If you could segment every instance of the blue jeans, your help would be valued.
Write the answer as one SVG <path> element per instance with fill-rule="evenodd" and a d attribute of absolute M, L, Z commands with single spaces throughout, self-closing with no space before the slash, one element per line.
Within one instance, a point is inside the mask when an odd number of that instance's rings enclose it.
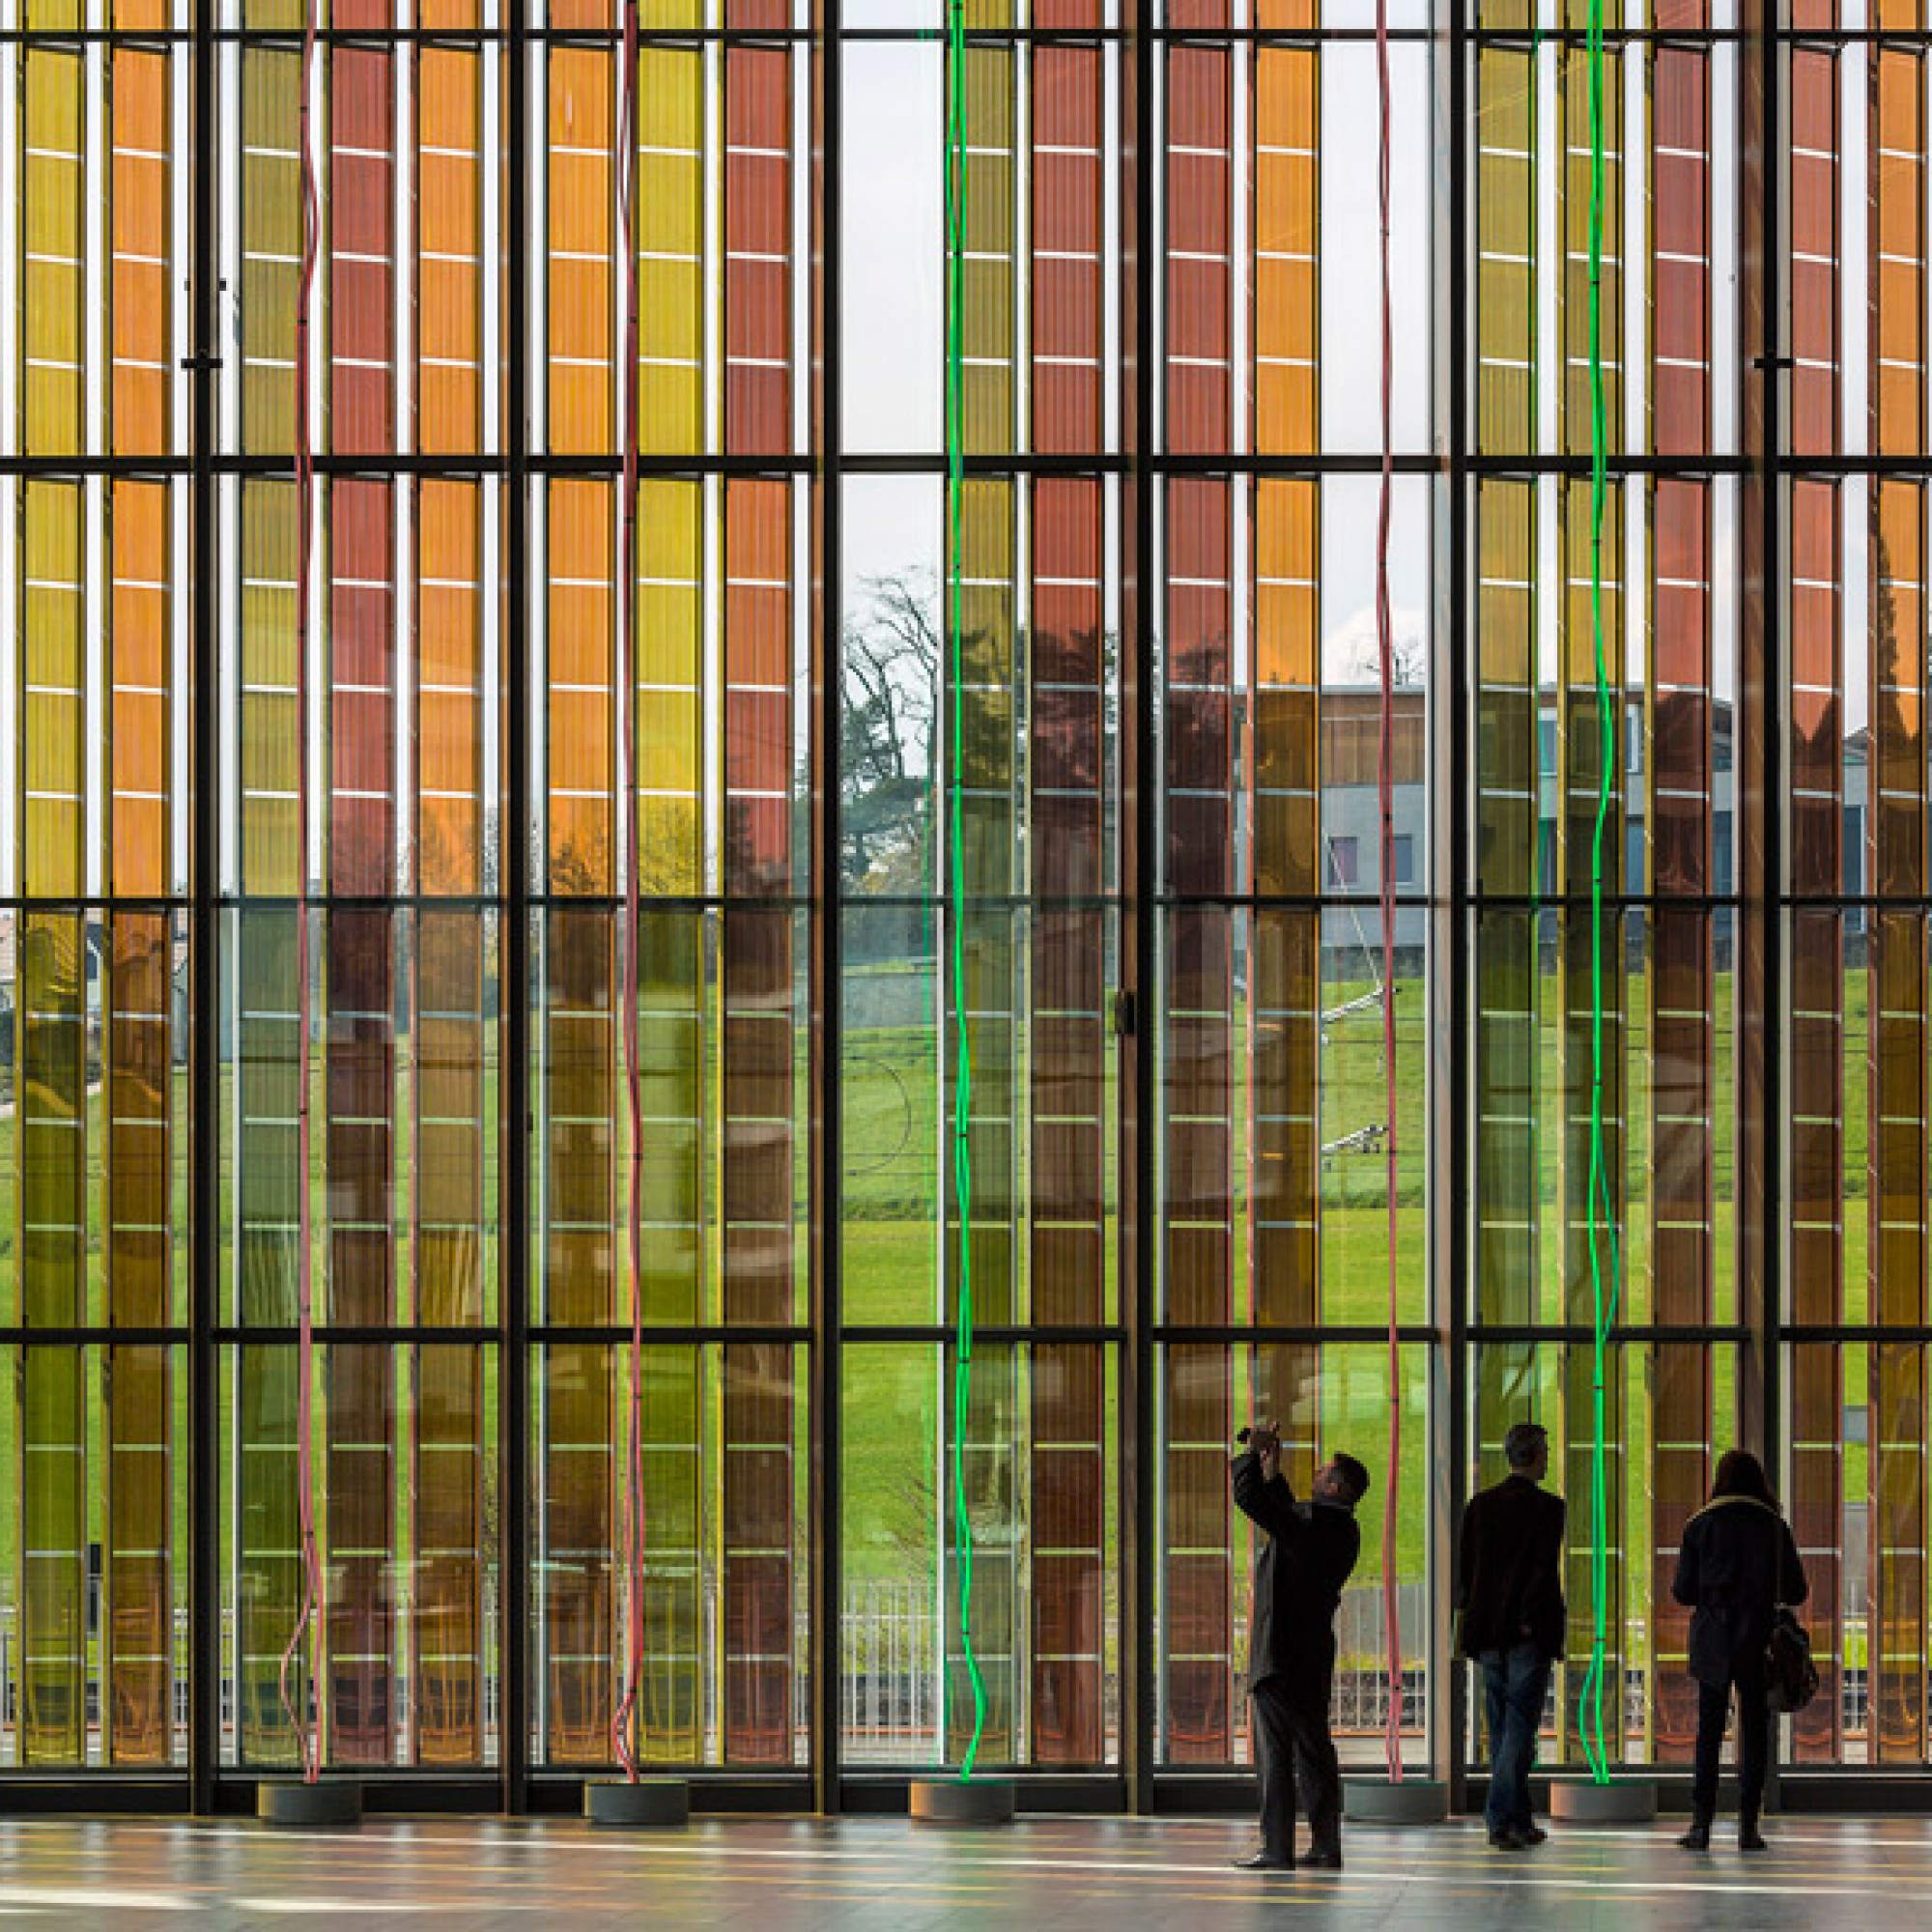
<path fill-rule="evenodd" d="M 1529 1779 L 1549 1680 L 1550 1662 L 1534 1644 L 1525 1642 L 1481 1654 L 1492 1768 L 1485 1815 L 1490 1833 L 1526 1829 L 1531 1823 Z"/>

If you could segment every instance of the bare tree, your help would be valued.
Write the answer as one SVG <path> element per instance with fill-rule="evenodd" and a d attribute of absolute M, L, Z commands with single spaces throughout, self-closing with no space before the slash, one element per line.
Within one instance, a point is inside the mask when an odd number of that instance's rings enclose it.
<path fill-rule="evenodd" d="M 926 873 L 929 848 L 941 644 L 934 583 L 929 574 L 914 570 L 862 580 L 863 605 L 844 630 L 839 775 L 843 872 L 849 885 L 876 890 L 916 889 Z"/>
<path fill-rule="evenodd" d="M 1423 682 L 1426 668 L 1426 651 L 1423 638 L 1415 633 L 1405 633 L 1392 627 L 1391 643 L 1392 684 L 1397 687 L 1420 686 Z M 1357 650 L 1355 660 L 1357 674 L 1368 682 L 1378 683 L 1380 678 L 1379 646 L 1372 635 Z"/>

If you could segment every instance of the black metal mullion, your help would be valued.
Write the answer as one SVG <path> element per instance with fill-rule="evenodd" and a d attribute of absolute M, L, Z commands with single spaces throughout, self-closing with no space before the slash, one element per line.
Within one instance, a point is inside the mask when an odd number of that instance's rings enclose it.
<path fill-rule="evenodd" d="M 213 22 L 216 0 L 195 0 L 191 77 L 190 378 L 190 902 L 189 1178 L 187 1244 L 189 1305 L 187 1488 L 189 1673 L 188 1758 L 191 1810 L 205 1817 L 216 1809 L 221 1740 L 220 1415 L 219 1358 L 213 1334 L 218 1311 L 220 980 L 219 977 L 218 614 L 215 602 L 217 516 L 213 470 L 219 334 L 214 156 L 219 156 Z"/>
<path fill-rule="evenodd" d="M 1447 595 L 1436 604 L 1448 617 L 1435 653 L 1439 688 L 1431 744 L 1447 768 L 1447 806 L 1430 829 L 1430 881 L 1438 910 L 1432 923 L 1439 948 L 1431 994 L 1436 1035 L 1430 1111 L 1435 1147 L 1448 1151 L 1430 1175 L 1430 1308 L 1439 1351 L 1432 1361 L 1434 1475 L 1430 1487 L 1425 1572 L 1435 1607 L 1431 1627 L 1429 1736 L 1435 1776 L 1447 1779 L 1452 1812 L 1466 1803 L 1466 1670 L 1455 1651 L 1445 1590 L 1468 1487 L 1469 1398 L 1466 1336 L 1471 1272 L 1464 1207 L 1474 1198 L 1470 1063 L 1473 1048 L 1469 828 L 1473 605 L 1468 593 L 1469 450 L 1468 354 L 1472 295 L 1468 104 L 1471 27 L 1463 7 L 1450 7 L 1447 32 L 1446 126 L 1448 206 L 1438 212 L 1445 290 L 1435 310 L 1438 371 L 1446 407 Z M 1448 894 L 1439 892 L 1446 859 Z"/>
<path fill-rule="evenodd" d="M 1762 0 L 1757 31 L 1763 35 L 1761 140 L 1764 362 L 1758 376 L 1764 384 L 1763 660 L 1758 671 L 1764 705 L 1762 739 L 1762 872 L 1758 881 L 1763 948 L 1761 1164 L 1758 1172 L 1762 1304 L 1755 1312 L 1759 1328 L 1760 1454 L 1777 1483 L 1785 1449 L 1781 1333 L 1787 1247 L 1782 1049 L 1786 1028 L 1783 958 L 1789 930 L 1782 904 L 1786 886 L 1783 847 L 1783 759 L 1786 683 L 1781 656 L 1788 559 L 1781 549 L 1784 451 L 1780 372 L 1789 335 L 1781 311 L 1784 211 L 1780 169 L 1786 157 L 1781 85 L 1785 50 L 1780 42 L 1780 0 Z M 1782 1756 L 1775 1742 L 1770 1757 L 1766 1801 L 1777 1804 Z M 1740 372 L 1747 383 L 1755 373 L 1741 354 Z M 1740 85 L 1747 84 L 1749 62 L 1740 62 Z M 1740 115 L 1740 134 L 1749 120 Z"/>
<path fill-rule="evenodd" d="M 840 1809 L 842 1436 L 839 1406 L 842 1383 L 842 1141 L 840 1112 L 843 1020 L 840 776 L 842 576 L 842 351 L 841 346 L 842 0 L 820 0 L 812 96 L 818 124 L 815 211 L 820 225 L 815 303 L 817 390 L 814 427 L 819 444 L 816 646 L 813 662 L 813 845 L 811 1105 L 810 1330 L 808 1422 L 810 1515 L 818 1536 L 810 1555 L 810 1759 L 815 1811 L 830 1816 Z"/>
<path fill-rule="evenodd" d="M 1132 1155 L 1121 1223 L 1132 1245 L 1118 1273 L 1131 1346 L 1122 1356 L 1121 1414 L 1132 1419 L 1119 1458 L 1120 1510 L 1123 1545 L 1122 1750 L 1128 1806 L 1136 1814 L 1151 1814 L 1155 1804 L 1159 1453 L 1156 1391 L 1157 1186 L 1155 1044 L 1158 941 L 1152 901 L 1157 884 L 1157 769 L 1151 700 L 1154 639 L 1153 308 L 1156 285 L 1154 251 L 1154 90 L 1157 83 L 1151 0 L 1136 0 L 1130 43 L 1122 49 L 1121 122 L 1132 205 L 1122 209 L 1122 442 L 1128 454 L 1132 528 L 1120 531 L 1123 547 L 1130 543 L 1130 614 L 1122 654 L 1123 724 L 1131 735 L 1130 773 L 1121 820 L 1130 829 L 1131 892 L 1121 936 L 1130 1000 L 1123 1052 L 1129 1062 L 1117 1085 L 1124 1119 L 1118 1144 Z"/>
<path fill-rule="evenodd" d="M 530 958 L 528 633 L 527 158 L 528 140 L 527 37 L 530 0 L 510 0 L 510 44 L 506 110 L 505 356 L 503 439 L 507 453 L 507 499 L 502 506 L 505 570 L 502 674 L 503 808 L 499 821 L 498 874 L 502 889 L 500 1106 L 499 1445 L 499 1762 L 502 1810 L 513 1816 L 527 1812 L 529 1800 L 529 1045 Z"/>

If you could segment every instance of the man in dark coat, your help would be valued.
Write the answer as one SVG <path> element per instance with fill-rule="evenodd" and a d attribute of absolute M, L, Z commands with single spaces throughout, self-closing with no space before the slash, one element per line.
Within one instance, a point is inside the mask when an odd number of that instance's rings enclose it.
<path fill-rule="evenodd" d="M 1564 1653 L 1566 1618 L 1562 1576 L 1566 1507 L 1562 1498 L 1540 1488 L 1548 1471 L 1548 1444 L 1546 1430 L 1534 1423 L 1518 1423 L 1504 1440 L 1509 1476 L 1472 1497 L 1465 1510 L 1457 1558 L 1458 1653 L 1480 1664 L 1485 1688 L 1492 1766 L 1486 1816 L 1492 1845 L 1516 1852 L 1542 1843 L 1547 1835 L 1532 1820 L 1529 1781 L 1552 1664 Z"/>
<path fill-rule="evenodd" d="M 1333 1624 L 1343 1586 L 1355 1566 L 1361 1540 L 1353 1509 L 1368 1488 L 1367 1470 L 1351 1456 L 1338 1455 L 1315 1474 L 1310 1501 L 1298 1503 L 1281 1470 L 1279 1432 L 1271 1421 L 1246 1432 L 1246 1448 L 1230 1462 L 1234 1501 L 1264 1534 L 1256 1567 L 1250 1625 L 1249 1686 L 1254 1719 L 1253 1738 L 1260 1781 L 1261 1849 L 1236 1864 L 1248 1870 L 1293 1870 L 1296 1777 L 1309 1817 L 1312 1845 L 1302 1863 L 1315 1869 L 1340 1869 L 1340 1768 L 1329 1726 L 1329 1707 L 1336 1650 Z"/>
<path fill-rule="evenodd" d="M 1720 1459 L 1710 1503 L 1690 1519 L 1684 1533 L 1671 1594 L 1691 1610 L 1688 1666 L 1699 1689 L 1699 1717 L 1695 1747 L 1691 1827 L 1681 1842 L 1693 1851 L 1706 1849 L 1717 1805 L 1719 1755 L 1733 1691 L 1738 1699 L 1740 1845 L 1745 1850 L 1765 1849 L 1759 1826 L 1768 1767 L 1771 1724 L 1765 1668 L 1766 1650 L 1777 1605 L 1802 1604 L 1809 1587 L 1792 1531 L 1777 1509 L 1760 1463 L 1747 1452 L 1733 1450 Z"/>

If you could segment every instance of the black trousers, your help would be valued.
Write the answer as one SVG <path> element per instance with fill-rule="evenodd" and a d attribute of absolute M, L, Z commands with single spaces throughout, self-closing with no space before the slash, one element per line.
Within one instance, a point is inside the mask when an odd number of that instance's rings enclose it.
<path fill-rule="evenodd" d="M 1761 1659 L 1754 1655 L 1737 1662 L 1723 1682 L 1699 1682 L 1699 1708 L 1694 1758 L 1693 1815 L 1707 1823 L 1716 1813 L 1720 1754 L 1734 1690 L 1736 1694 L 1739 1726 L 1738 1762 L 1741 1817 L 1753 1824 L 1760 1815 L 1769 1761 L 1771 1719 Z"/>
<path fill-rule="evenodd" d="M 1328 1722 L 1333 1671 L 1333 1648 L 1323 1657 L 1310 1658 L 1305 1668 L 1263 1678 L 1251 1686 L 1255 1754 L 1259 1774 L 1262 1845 L 1267 1855 L 1285 1859 L 1293 1856 L 1296 1784 L 1315 1846 L 1338 1850 L 1342 1796 L 1339 1762 Z"/>

